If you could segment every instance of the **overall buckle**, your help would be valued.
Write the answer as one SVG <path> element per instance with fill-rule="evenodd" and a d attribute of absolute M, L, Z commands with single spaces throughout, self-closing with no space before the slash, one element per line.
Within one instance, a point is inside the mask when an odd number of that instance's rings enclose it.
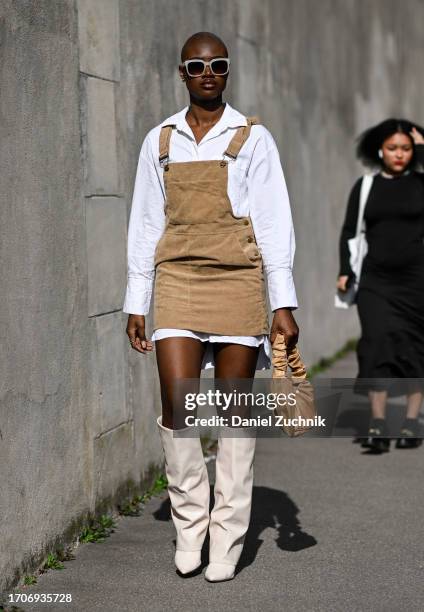
<path fill-rule="evenodd" d="M 159 157 L 159 164 L 162 169 L 167 170 L 168 170 L 169 166 L 168 164 L 169 162 L 169 155 L 166 155 Z"/>

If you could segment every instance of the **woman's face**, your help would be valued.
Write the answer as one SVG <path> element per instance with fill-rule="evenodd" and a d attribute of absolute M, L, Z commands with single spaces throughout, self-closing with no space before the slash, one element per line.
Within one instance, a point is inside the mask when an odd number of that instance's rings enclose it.
<path fill-rule="evenodd" d="M 383 162 L 386 168 L 396 175 L 403 172 L 409 164 L 413 155 L 413 144 L 411 139 L 407 134 L 401 133 L 395 133 L 384 141 L 382 146 L 383 156 Z"/>
<path fill-rule="evenodd" d="M 214 75 L 211 71 L 210 66 L 207 66 L 203 75 L 197 76 L 189 76 L 184 65 L 180 64 L 179 68 L 180 76 L 186 83 L 187 88 L 191 96 L 198 100 L 205 101 L 209 101 L 219 97 L 225 89 L 228 75 L 222 76 Z M 186 51 L 183 60 L 200 59 L 207 61 L 217 58 L 228 57 L 226 48 L 217 41 L 206 39 L 191 42 Z"/>

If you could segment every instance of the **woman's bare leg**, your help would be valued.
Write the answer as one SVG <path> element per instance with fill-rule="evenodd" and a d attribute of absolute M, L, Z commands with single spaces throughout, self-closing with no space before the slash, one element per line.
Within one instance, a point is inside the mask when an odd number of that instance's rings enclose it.
<path fill-rule="evenodd" d="M 201 341 L 193 338 L 185 337 L 171 337 L 155 341 L 156 349 L 156 357 L 158 368 L 161 388 L 162 410 L 162 422 L 163 426 L 169 429 L 179 429 L 185 426 L 184 423 L 178 423 L 178 416 L 183 417 L 183 407 L 174 405 L 173 391 L 173 387 L 176 380 L 187 379 L 200 379 L 201 367 L 203 357 L 206 349 L 205 344 Z M 196 393 L 198 389 L 192 391 Z"/>
<path fill-rule="evenodd" d="M 419 415 L 423 399 L 423 393 L 419 391 L 417 392 L 411 393 L 407 395 L 407 410 L 406 419 L 417 419 Z"/>
<path fill-rule="evenodd" d="M 221 391 L 229 393 L 235 390 L 241 393 L 250 393 L 253 383 L 259 351 L 259 347 L 252 347 L 240 344 L 218 343 L 214 346 L 215 372 L 215 379 L 220 379 L 216 384 Z M 230 407 L 225 411 L 216 409 L 218 414 L 229 418 L 233 415 L 237 415 L 243 417 L 248 417 L 250 413 L 249 406 L 239 406 L 235 405 Z M 237 379 L 247 379 L 246 382 L 237 384 Z"/>
<path fill-rule="evenodd" d="M 214 344 L 215 374 L 215 378 L 254 378 L 256 366 L 259 352 L 259 347 L 252 347 L 239 344 L 221 343 Z"/>
<path fill-rule="evenodd" d="M 371 407 L 372 417 L 375 419 L 384 419 L 385 417 L 387 398 L 387 391 L 369 391 L 369 398 L 371 403 Z"/>

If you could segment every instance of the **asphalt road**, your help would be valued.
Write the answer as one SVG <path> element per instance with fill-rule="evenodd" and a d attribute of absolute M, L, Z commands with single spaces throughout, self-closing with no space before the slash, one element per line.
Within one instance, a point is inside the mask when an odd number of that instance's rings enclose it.
<path fill-rule="evenodd" d="M 15 589 L 25 593 L 72 593 L 71 604 L 20 604 L 23 610 L 69 610 L 81 612 L 165 611 L 188 612 L 211 608 L 220 611 L 325 611 L 422 612 L 424 608 L 424 574 L 423 519 L 424 497 L 423 475 L 424 461 L 423 447 L 415 450 L 393 450 L 383 455 L 369 455 L 348 437 L 331 439 L 319 438 L 290 439 L 264 438 L 257 441 L 252 519 L 239 570 L 234 580 L 224 583 L 208 584 L 202 573 L 185 579 L 178 576 L 173 565 L 174 533 L 166 494 L 150 500 L 141 517 L 119 519 L 116 533 L 102 543 L 80 545 L 76 551 L 76 558 L 66 563 L 63 571 L 50 571 L 40 577 L 36 586 Z M 349 376 L 355 367 L 351 354 L 333 367 L 327 376 Z M 209 466 L 213 480 L 213 461 Z"/>

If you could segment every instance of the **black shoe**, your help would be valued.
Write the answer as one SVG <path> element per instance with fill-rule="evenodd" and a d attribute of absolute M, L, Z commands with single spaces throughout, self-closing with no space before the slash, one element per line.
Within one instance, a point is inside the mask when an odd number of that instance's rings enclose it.
<path fill-rule="evenodd" d="M 422 438 L 416 438 L 416 433 L 409 429 L 403 428 L 400 433 L 402 437 L 401 437 L 396 440 L 396 448 L 404 449 L 407 448 L 418 448 L 422 443 Z"/>
<path fill-rule="evenodd" d="M 370 449 L 372 451 L 379 453 L 385 452 L 389 452 L 390 448 L 390 438 L 381 438 L 369 437 L 365 442 L 361 444 L 362 447 Z"/>
<path fill-rule="evenodd" d="M 385 419 L 374 419 L 368 431 L 368 437 L 361 443 L 361 447 L 369 449 L 374 452 L 380 453 L 385 452 L 389 452 L 390 448 L 390 439 L 385 437 L 386 432 Z"/>

